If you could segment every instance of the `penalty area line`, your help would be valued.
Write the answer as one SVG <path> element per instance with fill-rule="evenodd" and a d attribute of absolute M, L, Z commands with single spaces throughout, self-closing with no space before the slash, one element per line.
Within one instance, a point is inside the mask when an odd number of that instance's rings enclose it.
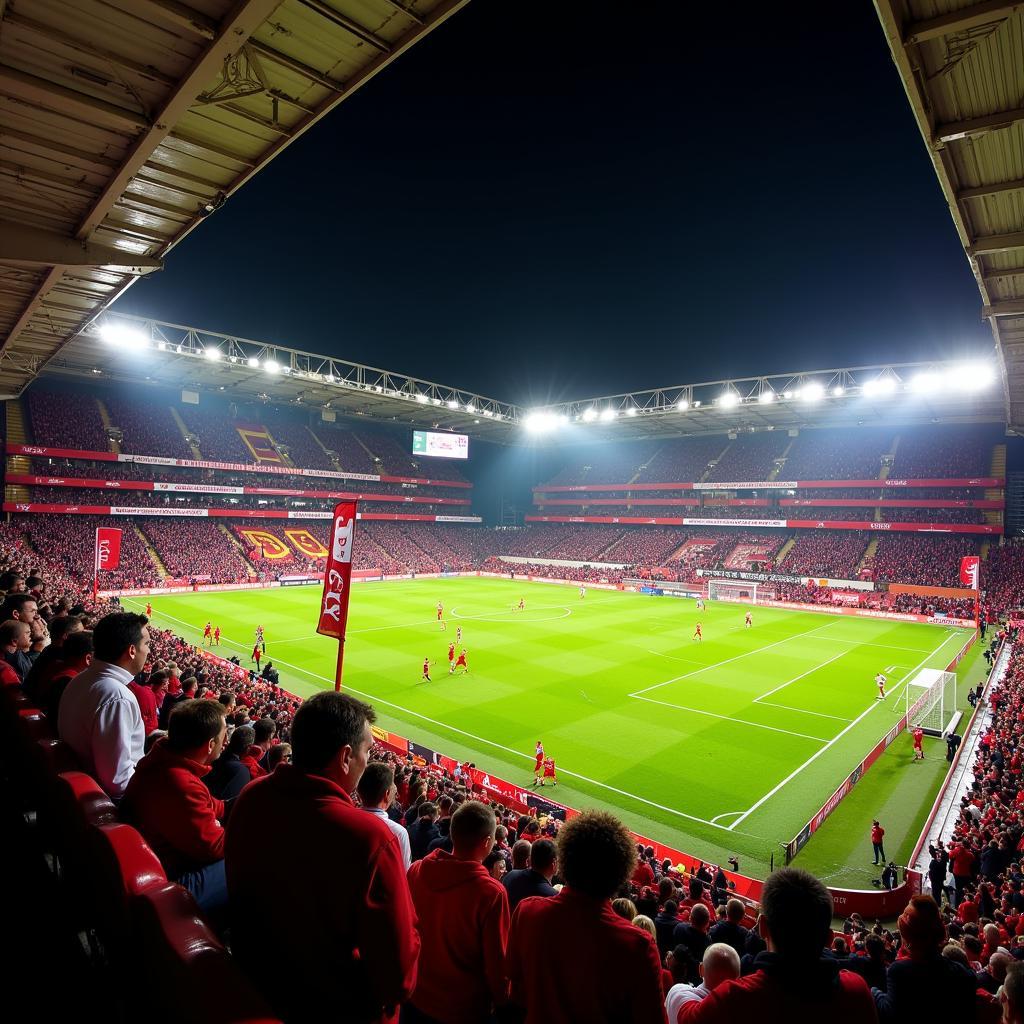
<path fill-rule="evenodd" d="M 429 717 L 418 712 L 351 686 L 346 685 L 346 691 L 365 697 L 375 704 L 383 705 L 446 730 L 528 761 L 533 760 L 533 756 Z M 734 831 L 735 826 L 727 827 L 710 820 L 681 811 L 588 777 L 560 766 L 558 770 L 563 775 L 577 779 L 585 783 L 678 817 L 709 826 L 722 831 Z M 333 684 L 334 680 L 293 664 L 278 659 L 275 663 L 294 670 L 313 679 Z M 179 623 L 194 631 L 195 627 L 183 620 L 165 613 L 161 617 Z M 225 641 L 245 651 L 245 646 L 225 637 Z M 518 787 L 525 791 L 529 786 Z M 740 831 L 740 835 L 749 835 Z"/>
<path fill-rule="evenodd" d="M 874 710 L 880 704 L 875 701 L 849 724 L 766 794 L 762 797 L 730 825 L 728 830 L 733 830 L 801 773 Z M 897 689 L 932 658 L 942 650 L 956 634 L 947 637 L 938 647 L 923 658 L 921 662 L 907 673 L 897 686 Z"/>

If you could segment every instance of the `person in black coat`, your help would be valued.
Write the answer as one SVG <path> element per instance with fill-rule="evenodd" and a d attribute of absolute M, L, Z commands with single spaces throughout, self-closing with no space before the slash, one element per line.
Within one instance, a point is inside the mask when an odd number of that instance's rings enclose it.
<path fill-rule="evenodd" d="M 744 954 L 749 930 L 741 924 L 746 910 L 739 899 L 733 898 L 728 901 L 726 908 L 726 919 L 715 924 L 709 932 L 709 943 L 724 943 L 732 947 L 741 959 Z"/>
<path fill-rule="evenodd" d="M 514 911 L 520 901 L 531 896 L 551 897 L 557 894 L 551 882 L 556 870 L 557 853 L 555 843 L 544 838 L 533 843 L 531 848 L 529 867 L 507 873 L 501 881 L 507 891 L 510 914 Z"/>
<path fill-rule="evenodd" d="M 932 1021 L 969 1021 L 974 1019 L 977 981 L 973 973 L 962 965 L 942 956 L 941 951 L 946 941 L 947 932 L 938 907 L 931 896 L 919 895 L 913 897 L 898 922 L 906 958 L 895 962 L 887 969 L 887 990 L 872 989 L 881 1024 L 897 1024 L 909 1020 Z"/>
<path fill-rule="evenodd" d="M 678 913 L 678 905 L 674 899 L 666 899 L 663 908 L 654 919 L 658 947 L 663 959 L 668 952 L 673 949 L 674 945 L 673 937 L 675 928 L 679 924 Z"/>
<path fill-rule="evenodd" d="M 692 963 L 691 983 L 698 984 L 700 979 L 697 967 L 702 962 L 705 950 L 709 944 L 708 929 L 711 914 L 705 904 L 695 904 L 691 910 L 689 921 L 679 923 L 673 933 L 674 947 L 685 946 Z"/>
<path fill-rule="evenodd" d="M 236 797 L 251 780 L 251 770 L 239 760 L 248 751 L 254 741 L 254 731 L 251 727 L 245 726 L 236 728 L 220 756 L 203 779 L 212 796 L 225 801 Z"/>
<path fill-rule="evenodd" d="M 409 834 L 412 860 L 417 861 L 426 856 L 432 842 L 440 836 L 440 831 L 436 823 L 438 812 L 438 806 L 428 801 L 418 805 L 419 818 L 407 827 Z"/>

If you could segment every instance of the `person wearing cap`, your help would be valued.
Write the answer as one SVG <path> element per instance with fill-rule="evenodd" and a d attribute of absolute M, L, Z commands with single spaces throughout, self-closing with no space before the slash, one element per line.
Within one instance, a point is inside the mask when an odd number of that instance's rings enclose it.
<path fill-rule="evenodd" d="M 938 906 L 931 896 L 915 895 L 897 921 L 902 942 L 901 958 L 888 967 L 886 992 L 872 989 L 882 1024 L 912 1019 L 925 1020 L 974 1021 L 977 980 L 972 972 L 961 964 L 941 956 L 947 937 L 947 931 Z"/>

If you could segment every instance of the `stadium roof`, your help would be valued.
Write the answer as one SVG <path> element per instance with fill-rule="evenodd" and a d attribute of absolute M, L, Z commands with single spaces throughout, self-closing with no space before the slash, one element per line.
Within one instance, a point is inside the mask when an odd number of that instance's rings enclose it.
<path fill-rule="evenodd" d="M 74 0 L 35 0 L 31 3 L 0 2 L 0 395 L 19 394 L 51 357 L 141 276 L 160 269 L 166 253 L 289 144 L 394 59 L 469 0 Z"/>
<path fill-rule="evenodd" d="M 222 392 L 234 399 L 328 409 L 341 416 L 365 416 L 429 429 L 452 430 L 499 442 L 616 440 L 732 431 L 957 422 L 1003 423 L 1003 405 L 993 362 L 945 362 L 875 365 L 682 384 L 529 409 L 455 387 L 277 344 L 136 317 L 104 314 L 46 366 L 46 375 L 202 392 Z"/>
<path fill-rule="evenodd" d="M 971 4 L 960 0 L 874 0 L 893 56 L 982 297 L 982 317 L 989 320 L 1000 357 L 1008 426 L 1017 431 L 1024 430 L 1024 4 L 991 0 Z"/>

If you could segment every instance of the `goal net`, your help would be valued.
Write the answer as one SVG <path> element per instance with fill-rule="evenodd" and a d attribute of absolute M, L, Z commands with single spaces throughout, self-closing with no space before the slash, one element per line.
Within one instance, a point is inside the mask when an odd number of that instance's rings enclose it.
<path fill-rule="evenodd" d="M 708 581 L 708 588 L 707 595 L 709 600 L 756 604 L 768 600 L 772 600 L 776 597 L 774 589 L 766 584 L 739 580 L 713 580 Z"/>
<path fill-rule="evenodd" d="M 919 672 L 907 685 L 905 692 L 905 704 L 909 729 L 920 727 L 929 735 L 943 736 L 956 711 L 956 672 L 933 669 L 927 669 Z"/>

